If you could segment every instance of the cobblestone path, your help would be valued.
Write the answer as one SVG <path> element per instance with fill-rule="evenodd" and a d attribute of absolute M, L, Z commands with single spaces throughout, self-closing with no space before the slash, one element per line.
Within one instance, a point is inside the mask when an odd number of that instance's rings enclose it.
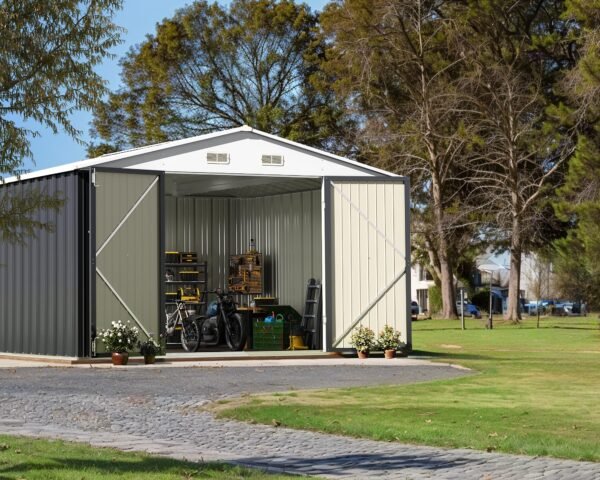
<path fill-rule="evenodd" d="M 196 408 L 223 397 L 253 392 L 393 383 L 405 383 L 460 376 L 467 372 L 444 366 L 337 366 L 293 367 L 159 368 L 106 369 L 47 368 L 0 369 L 0 428 L 1 432 L 89 442 L 94 445 L 110 446 L 127 450 L 139 450 L 192 460 L 217 460 L 232 461 L 251 466 L 333 478 L 356 479 L 370 478 L 387 479 L 469 479 L 486 480 L 513 479 L 600 479 L 600 464 L 478 452 L 469 450 L 443 449 L 357 439 L 214 419 L 211 415 Z"/>

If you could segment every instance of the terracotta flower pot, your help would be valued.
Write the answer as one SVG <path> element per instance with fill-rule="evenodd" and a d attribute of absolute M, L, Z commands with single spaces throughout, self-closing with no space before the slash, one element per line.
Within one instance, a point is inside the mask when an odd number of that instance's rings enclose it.
<path fill-rule="evenodd" d="M 144 362 L 146 365 L 155 363 L 156 356 L 154 355 L 145 355 L 144 358 Z"/>
<path fill-rule="evenodd" d="M 357 351 L 358 357 L 360 359 L 367 359 L 369 356 L 369 352 L 367 351 Z"/>
<path fill-rule="evenodd" d="M 113 352 L 111 357 L 113 365 L 119 366 L 123 365 L 127 365 L 129 356 L 128 352 Z"/>
<path fill-rule="evenodd" d="M 396 350 L 394 349 L 388 349 L 384 350 L 384 355 L 386 359 L 392 359 L 396 357 Z"/>

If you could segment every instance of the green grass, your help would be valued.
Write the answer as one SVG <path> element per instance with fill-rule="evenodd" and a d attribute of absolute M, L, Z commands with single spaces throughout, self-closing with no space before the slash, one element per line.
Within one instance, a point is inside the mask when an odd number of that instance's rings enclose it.
<path fill-rule="evenodd" d="M 597 317 L 582 318 L 542 319 L 542 328 L 535 329 L 535 319 L 525 319 L 522 325 L 509 325 L 497 320 L 493 331 L 483 329 L 484 320 L 467 320 L 467 330 L 461 332 L 458 321 L 430 320 L 413 323 L 413 343 L 416 355 L 428 355 L 439 361 L 459 364 L 473 369 L 477 374 L 457 379 L 410 385 L 321 390 L 246 397 L 215 407 L 218 415 L 244 420 L 266 423 L 280 422 L 284 426 L 383 440 L 449 447 L 464 447 L 483 450 L 600 461 L 600 326 Z"/>
<path fill-rule="evenodd" d="M 258 480 L 277 480 L 299 478 L 294 476 L 268 474 L 260 471 L 225 464 L 185 462 L 138 453 L 128 453 L 106 448 L 94 448 L 84 445 L 58 441 L 42 440 L 1 435 L 0 440 L 0 479 L 35 480 L 108 480 L 112 479 L 127 480 L 181 480 L 204 479 L 231 480 L 239 479 Z"/>

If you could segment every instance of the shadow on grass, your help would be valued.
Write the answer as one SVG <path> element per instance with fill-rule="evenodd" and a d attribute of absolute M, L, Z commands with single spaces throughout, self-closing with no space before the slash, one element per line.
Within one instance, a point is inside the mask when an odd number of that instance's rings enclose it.
<path fill-rule="evenodd" d="M 458 327 L 439 327 L 433 326 L 425 328 L 422 328 L 418 330 L 413 330 L 413 336 L 415 331 L 420 332 L 442 331 L 460 331 L 462 330 L 460 325 L 456 326 Z M 477 327 L 473 327 L 471 326 L 470 330 L 485 330 L 485 328 Z"/>
<path fill-rule="evenodd" d="M 202 462 L 194 463 L 159 457 L 139 458 L 129 461 L 125 461 L 115 458 L 110 460 L 98 459 L 80 459 L 50 458 L 46 457 L 47 461 L 33 462 L 21 462 L 15 465 L 7 466 L 0 466 L 0 480 L 7 479 L 5 475 L 10 474 L 25 478 L 25 474 L 36 472 L 44 473 L 47 478 L 53 477 L 53 472 L 85 472 L 94 478 L 94 472 L 101 476 L 109 475 L 119 478 L 128 474 L 133 478 L 143 478 L 147 474 L 161 475 L 156 478 L 203 478 L 216 472 L 224 474 L 215 478 L 230 478 L 227 472 L 240 469 L 238 467 L 223 463 L 206 463 Z"/>
<path fill-rule="evenodd" d="M 458 479 L 467 468 L 476 468 L 481 466 L 481 458 L 469 458 L 458 453 L 454 454 L 442 449 L 437 450 L 428 448 L 422 452 L 420 449 L 400 454 L 371 453 L 367 454 L 357 453 L 325 456 L 316 458 L 310 457 L 285 457 L 259 456 L 242 458 L 235 461 L 239 466 L 225 464 L 180 462 L 164 458 L 148 458 L 130 462 L 117 460 L 51 459 L 51 463 L 24 462 L 10 467 L 0 468 L 0 479 L 7 479 L 6 475 L 30 475 L 42 471 L 48 478 L 53 477 L 53 473 L 60 471 L 86 472 L 86 477 L 96 474 L 120 478 L 127 475 L 133 478 L 143 478 L 147 475 L 152 474 L 165 479 L 168 474 L 174 478 L 212 478 L 212 471 L 222 474 L 213 478 L 253 478 L 252 475 L 241 475 L 240 468 L 258 469 L 263 476 L 276 473 L 347 476 L 350 470 L 357 474 L 366 476 L 376 476 L 391 472 L 400 472 L 405 469 L 421 469 L 433 472 L 444 470 L 445 474 L 454 471 Z"/>
<path fill-rule="evenodd" d="M 425 356 L 435 358 L 444 358 L 461 360 L 488 360 L 492 359 L 492 357 L 481 355 L 456 352 L 436 352 L 421 350 L 412 350 L 411 356 Z"/>
<path fill-rule="evenodd" d="M 588 324 L 588 325 L 583 326 L 573 325 L 555 325 L 548 327 L 544 327 L 547 328 L 561 329 L 576 330 L 583 330 L 598 331 L 600 330 L 600 326 L 593 327 Z"/>

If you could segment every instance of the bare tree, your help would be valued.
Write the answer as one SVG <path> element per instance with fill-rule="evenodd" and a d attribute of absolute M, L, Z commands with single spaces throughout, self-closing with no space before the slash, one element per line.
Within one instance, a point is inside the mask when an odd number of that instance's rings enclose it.
<path fill-rule="evenodd" d="M 546 100 L 542 92 L 542 80 L 533 78 L 510 64 L 498 63 L 492 66 L 482 65 L 475 69 L 473 96 L 473 109 L 479 112 L 479 127 L 480 145 L 471 162 L 473 198 L 485 202 L 488 208 L 489 230 L 498 244 L 507 246 L 511 254 L 509 282 L 508 306 L 505 318 L 512 321 L 520 321 L 519 297 L 522 255 L 527 252 L 546 222 L 548 213 L 546 196 L 561 182 L 565 163 L 573 151 L 573 145 L 569 138 L 559 131 L 546 131 L 545 118 Z"/>

